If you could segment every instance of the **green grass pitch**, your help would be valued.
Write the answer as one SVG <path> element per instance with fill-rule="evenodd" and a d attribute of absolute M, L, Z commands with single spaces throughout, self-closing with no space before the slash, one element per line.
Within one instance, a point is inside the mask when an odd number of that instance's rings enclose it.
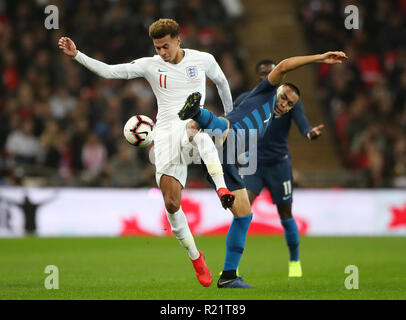
<path fill-rule="evenodd" d="M 225 237 L 196 237 L 196 243 L 206 256 L 206 261 L 213 274 L 214 280 L 210 288 L 204 288 L 197 282 L 192 265 L 189 260 L 186 252 L 173 237 L 76 238 L 42 238 L 0 239 L 0 299 L 99 299 L 198 300 L 304 299 L 406 299 L 406 238 L 398 237 L 301 237 L 301 258 L 304 278 L 287 279 L 288 251 L 283 237 L 249 236 L 240 267 L 241 272 L 247 283 L 253 285 L 255 289 L 244 290 L 238 289 L 217 289 L 218 272 L 222 269 L 224 258 Z M 59 290 L 46 290 L 44 286 L 45 279 L 49 275 L 44 272 L 47 265 L 57 265 L 59 272 Z M 348 264 L 358 266 L 359 276 L 359 289 L 347 290 L 344 285 L 345 279 L 350 275 L 343 272 Z"/>

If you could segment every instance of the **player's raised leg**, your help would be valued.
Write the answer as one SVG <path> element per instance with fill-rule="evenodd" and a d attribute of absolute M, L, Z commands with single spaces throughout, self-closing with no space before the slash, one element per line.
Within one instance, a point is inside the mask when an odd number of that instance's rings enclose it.
<path fill-rule="evenodd" d="M 180 204 L 181 200 L 181 195 L 182 185 L 174 177 L 163 175 L 160 180 L 160 186 L 164 199 L 167 216 L 169 222 L 173 233 L 183 247 L 186 248 L 195 270 L 198 281 L 204 286 L 210 286 L 212 282 L 212 275 L 205 262 L 204 256 L 200 250 L 198 250 L 195 244 L 193 236 L 189 228 L 184 212 L 183 212 Z"/>
<path fill-rule="evenodd" d="M 196 145 L 198 149 L 200 155 L 203 161 L 206 165 L 208 173 L 212 179 L 215 185 L 215 188 L 224 209 L 231 208 L 235 199 L 235 195 L 229 191 L 227 187 L 224 179 L 224 175 L 221 163 L 218 154 L 217 148 L 207 133 L 201 132 L 199 127 L 196 122 L 190 121 L 187 125 L 188 134 L 192 143 Z"/>
<path fill-rule="evenodd" d="M 200 108 L 200 103 L 201 95 L 198 91 L 194 93 L 190 94 L 185 103 L 184 107 L 180 110 L 178 114 L 180 119 L 184 120 L 188 119 L 192 119 L 197 122 L 201 129 L 207 129 L 212 130 L 211 134 L 215 136 L 223 136 L 227 131 L 230 125 L 227 119 L 221 117 L 217 117 L 214 113 L 206 109 Z"/>

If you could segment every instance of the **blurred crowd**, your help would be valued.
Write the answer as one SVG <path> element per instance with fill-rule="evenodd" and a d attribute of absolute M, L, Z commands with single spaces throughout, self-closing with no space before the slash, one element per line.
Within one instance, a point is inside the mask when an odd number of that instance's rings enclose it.
<path fill-rule="evenodd" d="M 69 36 L 74 40 L 78 49 L 92 57 L 110 64 L 129 62 L 137 58 L 156 54 L 147 33 L 149 25 L 160 17 L 175 18 L 181 25 L 182 46 L 212 53 L 219 63 L 229 82 L 234 98 L 246 89 L 242 55 L 239 49 L 235 30 L 241 25 L 244 10 L 239 1 L 192 0 L 132 1 L 97 0 L 69 1 L 51 1 L 59 10 L 59 30 L 47 30 L 44 26 L 46 0 L 0 1 L 0 73 L 0 185 L 15 185 L 28 184 L 66 186 L 95 186 L 128 187 L 155 186 L 154 168 L 149 159 L 149 150 L 134 148 L 127 144 L 122 135 L 123 125 L 133 114 L 143 114 L 155 119 L 157 109 L 155 97 L 147 82 L 143 79 L 127 80 L 107 80 L 96 76 L 60 52 L 57 46 L 58 39 L 62 36 Z M 222 105 L 214 85 L 208 80 L 206 103 L 214 110 L 221 114 Z M 193 181 L 192 173 L 192 184 L 199 185 L 199 180 Z"/>
<path fill-rule="evenodd" d="M 331 126 L 335 133 L 337 148 L 345 166 L 353 170 L 364 171 L 368 179 L 367 185 L 371 187 L 391 187 L 396 185 L 397 178 L 406 176 L 406 0 L 349 1 L 345 0 L 300 0 L 300 17 L 303 22 L 308 40 L 314 52 L 323 52 L 331 50 L 344 50 L 349 58 L 347 62 L 333 68 L 327 65 L 319 65 L 317 72 L 320 90 L 319 96 Z M 350 23 L 355 21 L 348 17 L 352 11 L 344 12 L 347 5 L 355 5 L 359 14 L 359 29 L 346 29 L 344 21 L 347 17 Z"/>
<path fill-rule="evenodd" d="M 154 168 L 149 159 L 149 150 L 130 147 L 123 138 L 122 129 L 128 118 L 135 114 L 143 114 L 155 119 L 157 109 L 155 97 L 145 79 L 123 80 L 107 80 L 96 76 L 59 51 L 57 43 L 61 36 L 70 36 L 81 51 L 92 57 L 110 64 L 129 62 L 137 58 L 156 54 L 147 33 L 149 25 L 160 17 L 175 18 L 181 25 L 182 46 L 213 53 L 228 79 L 234 98 L 247 89 L 244 55 L 241 51 L 236 32 L 243 24 L 244 10 L 239 0 L 152 0 L 140 1 L 116 0 L 52 1 L 42 0 L 0 1 L 0 185 L 18 185 L 30 183 L 60 186 L 100 186 L 123 187 L 155 186 Z M 324 52 L 332 49 L 345 51 L 350 59 L 339 66 L 318 65 L 317 73 L 319 88 L 318 95 L 336 139 L 337 152 L 348 169 L 364 172 L 368 187 L 394 187 L 398 177 L 406 177 L 406 0 L 297 0 L 301 20 L 312 52 Z M 50 3 L 59 8 L 59 29 L 47 30 L 44 25 L 45 16 L 44 9 Z M 206 99 L 207 106 L 218 114 L 222 113 L 222 105 L 214 85 L 208 80 Z M 357 7 L 359 15 L 359 29 L 346 29 L 344 23 L 349 14 L 344 11 L 349 4 Z M 201 176 L 199 166 L 190 166 L 188 183 L 190 187 L 207 186 Z"/>

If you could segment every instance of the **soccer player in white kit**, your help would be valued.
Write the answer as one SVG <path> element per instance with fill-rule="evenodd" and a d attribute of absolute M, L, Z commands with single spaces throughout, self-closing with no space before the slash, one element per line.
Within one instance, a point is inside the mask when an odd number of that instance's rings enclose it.
<path fill-rule="evenodd" d="M 149 35 L 153 41 L 155 49 L 158 55 L 137 59 L 129 63 L 109 65 L 89 57 L 77 50 L 75 44 L 70 38 L 62 37 L 58 43 L 60 49 L 66 54 L 93 72 L 102 77 L 112 79 L 131 79 L 139 77 L 145 78 L 150 84 L 158 102 L 158 111 L 155 128 L 154 147 L 156 174 L 156 181 L 162 192 L 167 215 L 172 231 L 182 246 L 186 248 L 195 270 L 198 281 L 204 286 L 209 286 L 212 282 L 212 275 L 205 262 L 203 254 L 197 249 L 185 216 L 180 205 L 181 201 L 181 190 L 185 186 L 187 174 L 187 164 L 184 156 L 192 146 L 197 147 L 199 153 L 216 185 L 216 189 L 224 208 L 231 208 L 235 197 L 226 187 L 223 172 L 216 148 L 210 137 L 205 133 L 201 132 L 190 138 L 187 133 L 187 128 L 192 128 L 190 121 L 181 121 L 177 114 L 191 92 L 202 92 L 201 104 L 204 105 L 206 78 L 206 74 L 216 85 L 226 113 L 233 109 L 231 92 L 227 81 L 221 69 L 211 54 L 194 50 L 180 48 L 179 27 L 178 23 L 171 19 L 160 19 L 149 26 Z"/>

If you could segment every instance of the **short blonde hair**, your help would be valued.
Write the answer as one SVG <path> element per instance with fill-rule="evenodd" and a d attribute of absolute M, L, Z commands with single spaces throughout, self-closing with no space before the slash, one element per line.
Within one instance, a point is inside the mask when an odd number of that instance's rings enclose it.
<path fill-rule="evenodd" d="M 179 35 L 179 25 L 175 20 L 169 19 L 159 19 L 150 25 L 149 30 L 149 34 L 150 38 L 155 39 L 159 39 L 165 37 L 166 35 L 170 35 L 172 39 L 173 38 Z"/>

